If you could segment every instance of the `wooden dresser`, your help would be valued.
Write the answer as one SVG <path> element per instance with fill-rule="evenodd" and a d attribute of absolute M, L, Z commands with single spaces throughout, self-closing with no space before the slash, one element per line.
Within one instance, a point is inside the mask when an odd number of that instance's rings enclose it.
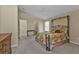
<path fill-rule="evenodd" d="M 0 33 L 0 54 L 10 54 L 11 52 L 11 33 Z"/>

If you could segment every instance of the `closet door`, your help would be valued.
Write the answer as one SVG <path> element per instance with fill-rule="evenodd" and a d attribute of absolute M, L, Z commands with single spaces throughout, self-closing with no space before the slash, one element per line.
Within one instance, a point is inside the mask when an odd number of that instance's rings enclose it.
<path fill-rule="evenodd" d="M 20 38 L 26 36 L 27 36 L 27 20 L 24 20 L 20 19 Z"/>

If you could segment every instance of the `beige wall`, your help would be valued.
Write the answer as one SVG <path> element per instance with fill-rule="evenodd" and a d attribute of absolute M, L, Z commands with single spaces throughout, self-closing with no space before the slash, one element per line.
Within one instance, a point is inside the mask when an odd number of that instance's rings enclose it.
<path fill-rule="evenodd" d="M 19 10 L 19 19 L 21 19 L 25 20 L 23 19 L 27 20 L 28 19 L 29 15 L 29 14 L 23 11 Z M 27 15 L 28 17 L 26 17 Z"/>
<path fill-rule="evenodd" d="M 0 32 L 7 33 L 5 32 L 10 32 L 11 33 L 12 31 L 12 41 L 11 39 L 12 46 L 17 46 L 18 42 L 18 10 L 16 5 L 12 6 L 14 5 L 6 5 L 8 6 L 3 5 L 2 7 L 1 5 L 1 16 L 0 14 L 1 20 L 0 18 L 1 21 L 0 26 L 1 24 L 0 30 L 1 28 Z"/>
<path fill-rule="evenodd" d="M 68 15 L 70 15 L 70 36 L 71 42 L 78 44 L 79 44 L 79 9 L 78 11 L 72 12 Z"/>
<path fill-rule="evenodd" d="M 38 32 L 44 32 L 44 21 L 39 21 L 38 24 Z"/>
<path fill-rule="evenodd" d="M 50 20 L 54 18 L 60 17 L 68 15 L 70 16 L 70 42 L 74 43 L 79 45 L 79 10 L 75 10 L 77 11 L 73 11 L 66 13 L 61 14 L 50 18 L 48 19 Z"/>
<path fill-rule="evenodd" d="M 27 21 L 27 29 L 30 30 L 34 30 L 36 28 L 36 24 L 37 22 L 35 18 L 30 16 L 28 20 Z"/>

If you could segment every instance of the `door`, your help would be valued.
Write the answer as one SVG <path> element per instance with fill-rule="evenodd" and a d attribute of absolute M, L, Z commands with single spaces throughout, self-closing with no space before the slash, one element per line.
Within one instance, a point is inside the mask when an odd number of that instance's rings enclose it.
<path fill-rule="evenodd" d="M 20 38 L 26 36 L 27 36 L 27 20 L 24 20 L 20 19 Z"/>

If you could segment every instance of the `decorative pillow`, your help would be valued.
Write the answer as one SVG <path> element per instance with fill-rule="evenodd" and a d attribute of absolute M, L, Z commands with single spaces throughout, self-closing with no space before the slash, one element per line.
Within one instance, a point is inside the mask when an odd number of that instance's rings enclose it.
<path fill-rule="evenodd" d="M 55 33 L 61 33 L 61 31 L 59 30 L 55 30 Z"/>

